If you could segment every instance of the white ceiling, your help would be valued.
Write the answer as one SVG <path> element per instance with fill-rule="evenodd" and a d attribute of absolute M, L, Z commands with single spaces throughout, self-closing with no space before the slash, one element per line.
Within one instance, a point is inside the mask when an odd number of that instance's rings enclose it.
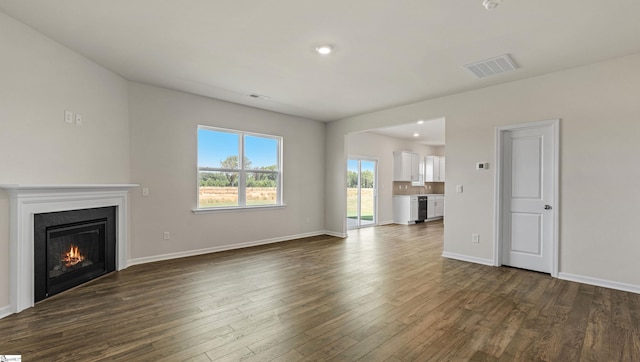
<path fill-rule="evenodd" d="M 409 124 L 391 127 L 381 128 L 372 130 L 369 132 L 414 142 L 416 142 L 428 145 L 439 146 L 445 145 L 445 119 L 443 118 L 432 120 L 422 120 L 424 123 L 417 123 L 417 121 Z M 414 134 L 418 134 L 418 136 L 414 136 Z"/>
<path fill-rule="evenodd" d="M 128 79 L 316 120 L 330 121 L 377 110 L 534 76 L 624 55 L 640 52 L 640 0 L 505 0 L 496 9 L 489 11 L 482 6 L 482 0 L 334 0 L 312 1 L 288 0 L 263 1 L 255 0 L 0 0 L 0 10 Z M 508 53 L 521 68 L 516 71 L 478 80 L 462 65 Z M 313 46 L 326 42 L 335 45 L 335 54 L 323 57 L 314 53 Z M 270 100 L 250 98 L 249 93 L 265 94 Z"/>

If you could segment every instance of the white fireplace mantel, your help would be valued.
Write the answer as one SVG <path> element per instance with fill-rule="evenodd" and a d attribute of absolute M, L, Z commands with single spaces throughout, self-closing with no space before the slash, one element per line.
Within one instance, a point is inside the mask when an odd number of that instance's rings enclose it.
<path fill-rule="evenodd" d="M 11 312 L 16 313 L 34 306 L 34 215 L 42 213 L 113 206 L 117 207 L 116 217 L 117 222 L 116 259 L 116 270 L 121 270 L 127 267 L 128 253 L 128 192 L 130 188 L 140 186 L 136 184 L 78 184 L 76 185 L 0 185 L 0 189 L 4 189 L 8 193 L 10 200 L 10 220 L 9 224 L 10 234 L 10 262 L 9 279 Z"/>

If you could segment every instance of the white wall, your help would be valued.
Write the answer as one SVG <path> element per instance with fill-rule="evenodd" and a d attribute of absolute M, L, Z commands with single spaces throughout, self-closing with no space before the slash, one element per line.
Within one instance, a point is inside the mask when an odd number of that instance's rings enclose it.
<path fill-rule="evenodd" d="M 421 157 L 441 154 L 443 147 L 438 147 L 430 146 L 368 132 L 358 132 L 347 135 L 347 153 L 348 157 L 367 157 L 378 161 L 378 224 L 387 224 L 393 222 L 393 188 L 393 151 L 407 151 L 420 153 Z"/>
<path fill-rule="evenodd" d="M 640 125 L 640 54 L 616 59 L 524 80 L 386 110 L 330 123 L 327 130 L 326 228 L 338 232 L 344 228 L 343 207 L 344 168 L 339 166 L 344 159 L 345 134 L 362 130 L 406 123 L 422 118 L 446 117 L 447 199 L 445 238 L 445 251 L 487 260 L 493 258 L 494 167 L 488 172 L 475 171 L 475 161 L 495 162 L 495 130 L 497 126 L 560 118 L 561 122 L 560 205 L 556 208 L 560 213 L 560 277 L 585 277 L 592 282 L 603 281 L 640 290 L 640 265 L 637 261 L 640 251 L 636 227 L 640 222 L 640 193 L 637 189 L 640 172 L 638 165 Z M 481 241 L 478 245 L 470 243 L 471 233 L 480 233 Z M 464 194 L 455 194 L 455 184 L 465 185 Z"/>
<path fill-rule="evenodd" d="M 0 59 L 0 156 L 0 184 L 67 184 L 90 183 L 127 183 L 129 179 L 129 136 L 127 84 L 124 79 L 86 59 L 7 16 L 0 12 L 0 41 L 2 52 Z M 8 196 L 4 191 L 0 191 L 0 311 L 9 304 L 8 293 L 9 255 Z M 84 126 L 75 126 L 64 122 L 64 110 L 69 110 L 82 114 Z"/>
<path fill-rule="evenodd" d="M 131 82 L 129 87 L 131 127 L 131 171 L 132 181 L 150 189 L 150 196 L 142 197 L 138 189 L 132 196 L 132 244 L 131 257 L 135 263 L 181 255 L 188 255 L 197 250 L 220 250 L 249 243 L 273 239 L 280 239 L 324 232 L 324 159 L 325 127 L 322 123 L 161 88 Z M 282 209 L 254 210 L 193 214 L 197 201 L 197 128 L 198 124 L 283 136 L 284 200 L 287 206 Z M 163 230 L 171 233 L 171 240 L 163 240 Z"/>

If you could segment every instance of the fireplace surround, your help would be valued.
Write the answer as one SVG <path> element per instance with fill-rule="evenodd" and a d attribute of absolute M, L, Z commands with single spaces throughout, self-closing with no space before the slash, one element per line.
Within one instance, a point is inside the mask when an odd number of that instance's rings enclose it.
<path fill-rule="evenodd" d="M 9 194 L 9 209 L 10 213 L 9 230 L 10 263 L 9 270 L 9 296 L 11 312 L 16 313 L 33 306 L 35 302 L 34 269 L 34 215 L 39 214 L 75 210 L 109 207 L 115 207 L 115 220 L 116 224 L 115 241 L 115 270 L 121 270 L 127 267 L 128 253 L 128 192 L 130 188 L 140 186 L 135 184 L 107 184 L 103 185 L 0 185 Z"/>

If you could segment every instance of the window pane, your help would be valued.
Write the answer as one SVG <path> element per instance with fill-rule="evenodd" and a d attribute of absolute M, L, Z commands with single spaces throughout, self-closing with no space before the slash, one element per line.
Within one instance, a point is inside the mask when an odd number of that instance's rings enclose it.
<path fill-rule="evenodd" d="M 202 128 L 198 128 L 198 167 L 216 168 L 235 169 L 239 169 L 238 160 L 240 134 L 217 131 Z"/>
<path fill-rule="evenodd" d="M 258 136 L 246 135 L 244 140 L 245 144 L 244 146 L 245 150 L 245 169 L 274 170 L 278 170 L 278 139 Z"/>
<path fill-rule="evenodd" d="M 277 188 L 278 182 L 278 173 L 266 173 L 248 172 L 246 179 L 246 205 L 269 205 L 278 204 Z"/>
<path fill-rule="evenodd" d="M 238 206 L 238 182 L 239 172 L 200 172 L 199 203 L 199 208 L 214 207 Z"/>
<path fill-rule="evenodd" d="M 358 160 L 349 159 L 347 165 L 348 170 L 347 171 L 347 218 L 353 219 L 357 219 L 358 211 L 357 209 L 358 205 Z"/>

